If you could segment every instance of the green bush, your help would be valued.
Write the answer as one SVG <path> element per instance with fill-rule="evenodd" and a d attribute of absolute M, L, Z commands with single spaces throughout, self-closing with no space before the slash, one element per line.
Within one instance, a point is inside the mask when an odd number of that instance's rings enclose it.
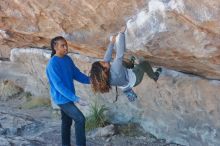
<path fill-rule="evenodd" d="M 87 117 L 86 118 L 86 129 L 87 131 L 92 130 L 95 128 L 100 127 L 104 127 L 107 123 L 106 118 L 104 113 L 108 110 L 104 105 L 98 105 L 96 101 L 90 108 L 91 108 L 91 114 Z"/>

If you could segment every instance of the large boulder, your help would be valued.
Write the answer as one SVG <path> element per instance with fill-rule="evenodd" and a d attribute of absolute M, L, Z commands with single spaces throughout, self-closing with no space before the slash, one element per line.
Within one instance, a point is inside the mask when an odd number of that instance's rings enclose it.
<path fill-rule="evenodd" d="M 103 1 L 97 0 L 90 1 L 74 0 L 64 1 L 60 0 L 54 1 L 29 0 L 25 1 L 19 0 L 2 0 L 0 3 L 0 37 L 1 42 L 0 45 L 0 56 L 4 58 L 9 56 L 11 48 L 18 47 L 42 47 L 49 46 L 49 42 L 51 38 L 57 35 L 62 35 L 67 38 L 72 52 L 77 52 L 87 56 L 102 57 L 106 46 L 108 42 L 108 36 L 120 30 L 120 27 L 126 23 L 128 27 L 126 41 L 128 52 L 139 57 L 145 57 L 155 64 L 164 66 L 168 68 L 180 71 L 187 72 L 209 78 L 215 79 L 219 79 L 220 75 L 220 71 L 219 67 L 220 61 L 219 57 L 220 35 L 220 4 L 218 0 L 144 0 Z"/>
<path fill-rule="evenodd" d="M 4 80 L 7 80 L 12 81 L 23 88 L 25 92 L 31 92 L 33 95 L 38 96 L 47 97 L 49 96 L 48 89 L 48 84 L 47 82 L 45 70 L 47 62 L 50 57 L 49 52 L 48 54 L 46 50 L 42 50 L 34 48 L 23 48 L 18 49 L 14 48 L 11 52 L 10 61 L 4 61 L 0 62 L 0 67 L 1 65 L 0 72 L 0 82 L 4 82 Z"/>
<path fill-rule="evenodd" d="M 81 52 L 95 56 L 100 55 L 98 50 L 99 50 L 106 45 L 106 36 L 114 32 L 118 31 L 121 26 L 125 24 L 126 20 L 133 14 L 144 7 L 146 4 L 146 0 L 125 0 L 120 2 L 116 0 L 110 1 L 102 1 L 98 0 L 88 1 L 75 0 L 65 1 L 59 0 L 53 1 L 29 0 L 25 1 L 19 0 L 4 0 L 0 2 L 0 15 L 0 35 L 2 40 L 0 44 L 1 52 L 0 54 L 8 56 L 11 48 L 18 47 L 37 47 L 48 46 L 50 38 L 58 35 L 62 35 L 68 38 L 72 43 L 74 48 Z"/>
<path fill-rule="evenodd" d="M 150 132 L 159 138 L 165 138 L 170 142 L 174 142 L 186 145 L 199 145 L 203 146 L 220 144 L 218 132 L 220 128 L 219 106 L 220 82 L 216 80 L 210 80 L 189 74 L 185 74 L 164 68 L 162 74 L 156 83 L 145 75 L 141 84 L 134 89 L 138 96 L 138 99 L 134 102 L 129 102 L 126 96 L 119 90 L 118 102 L 114 103 L 115 97 L 115 93 L 114 86 L 110 93 L 106 94 L 93 94 L 90 86 L 75 82 L 76 94 L 80 97 L 84 97 L 91 103 L 96 102 L 99 104 L 103 104 L 109 109 L 107 113 L 107 119 L 113 123 L 136 123 L 141 125 L 144 131 Z M 16 61 L 17 66 L 23 66 L 23 71 L 16 68 L 13 70 L 9 66 L 10 63 L 13 65 L 16 62 L 10 61 L 5 66 L 4 62 L 0 63 L 3 68 L 0 72 L 0 75 L 9 80 L 9 79 L 21 84 L 25 91 L 29 91 L 34 95 L 45 94 L 49 98 L 49 89 L 45 73 L 45 68 L 51 52 L 41 49 L 41 50 L 34 48 L 14 49 L 12 53 L 11 59 Z M 92 63 L 97 59 L 92 58 L 77 54 L 70 54 L 76 65 L 83 73 L 88 74 Z M 86 107 L 79 107 L 86 116 L 90 113 L 90 109 L 87 105 Z M 21 80 L 21 76 L 26 77 Z M 24 59 L 27 61 L 24 63 Z"/>
<path fill-rule="evenodd" d="M 220 71 L 219 66 L 220 60 L 219 56 L 220 44 L 220 19 L 219 15 L 220 9 L 220 5 L 219 1 L 211 0 L 212 1 L 205 0 L 201 1 L 191 0 L 169 0 L 165 1 L 159 0 L 151 0 L 148 4 L 148 9 L 143 10 L 127 22 L 128 29 L 127 34 L 127 48 L 133 52 L 138 56 L 143 56 L 158 65 L 164 66 L 180 71 L 187 72 L 209 78 L 216 79 L 220 79 Z"/>
<path fill-rule="evenodd" d="M 72 56 L 75 62 L 84 73 L 88 74 L 91 63 L 96 59 L 90 57 L 103 57 L 108 40 L 109 35 L 119 31 L 120 27 L 126 23 L 127 25 L 126 37 L 127 55 L 131 54 L 141 58 L 147 59 L 155 65 L 164 67 L 162 75 L 156 84 L 146 76 L 141 84 L 135 90 L 139 96 L 137 101 L 130 103 L 124 95 L 120 92 L 119 102 L 113 103 L 115 94 L 113 89 L 111 93 L 102 95 L 94 95 L 88 85 L 84 85 L 76 83 L 76 93 L 81 97 L 86 97 L 90 101 L 97 100 L 101 103 L 109 107 L 108 117 L 111 122 L 116 123 L 136 122 L 140 124 L 144 130 L 151 132 L 158 137 L 186 145 L 220 145 L 219 136 L 219 107 L 218 103 L 219 99 L 220 77 L 220 52 L 220 4 L 218 0 L 157 0 L 101 1 L 97 0 L 89 1 L 75 0 L 63 1 L 59 0 L 55 1 L 28 0 L 24 1 L 20 0 L 1 0 L 0 5 L 0 56 L 3 60 L 10 57 L 10 61 L 0 61 L 0 81 L 11 80 L 20 86 L 26 91 L 38 96 L 49 97 L 48 85 L 45 73 L 45 68 L 50 55 L 48 48 L 50 39 L 57 35 L 62 35 L 67 38 Z M 88 108 L 81 108 L 85 114 Z M 38 49 L 40 46 L 43 50 Z M 17 47 L 17 49 L 11 49 Z"/>

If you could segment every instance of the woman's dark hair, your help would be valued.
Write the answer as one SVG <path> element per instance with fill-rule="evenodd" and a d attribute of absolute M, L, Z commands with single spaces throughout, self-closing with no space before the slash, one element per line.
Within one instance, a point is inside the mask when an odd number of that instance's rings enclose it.
<path fill-rule="evenodd" d="M 58 37 L 53 37 L 55 38 L 51 39 L 50 45 L 52 50 L 51 57 L 53 57 L 56 53 L 56 51 L 54 47 L 56 46 L 57 42 L 57 41 L 61 40 L 65 40 L 65 38 L 61 36 L 56 36 Z"/>
<path fill-rule="evenodd" d="M 106 71 L 104 67 L 103 67 L 99 61 L 95 62 L 92 65 L 90 72 L 91 85 L 94 92 L 95 93 L 100 92 L 102 93 L 109 92 L 109 91 L 111 88 L 110 81 L 109 83 L 110 77 L 110 71 L 108 70 Z"/>

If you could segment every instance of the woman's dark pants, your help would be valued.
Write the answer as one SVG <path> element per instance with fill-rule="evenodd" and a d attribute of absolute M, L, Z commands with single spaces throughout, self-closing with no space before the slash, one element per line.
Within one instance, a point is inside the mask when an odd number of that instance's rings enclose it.
<path fill-rule="evenodd" d="M 141 82 L 143 78 L 144 73 L 148 73 L 146 74 L 152 79 L 158 78 L 157 77 L 155 73 L 152 68 L 152 67 L 148 61 L 143 61 L 141 62 L 133 68 L 133 72 L 135 73 L 136 77 L 136 81 L 135 86 L 136 86 L 141 83 Z"/>
<path fill-rule="evenodd" d="M 61 128 L 62 138 L 62 145 L 65 146 L 71 146 L 71 129 L 72 121 L 73 119 L 75 123 L 75 127 L 76 145 L 79 146 L 86 146 L 85 126 L 85 118 L 82 112 L 77 108 L 73 102 L 68 102 L 70 103 L 60 104 L 59 106 L 61 109 L 61 116 L 62 124 Z"/>

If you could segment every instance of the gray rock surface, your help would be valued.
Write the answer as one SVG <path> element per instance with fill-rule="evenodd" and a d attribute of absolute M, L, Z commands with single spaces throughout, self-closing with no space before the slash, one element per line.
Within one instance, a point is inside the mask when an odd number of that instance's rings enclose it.
<path fill-rule="evenodd" d="M 23 97 L 18 96 L 9 100 L 0 102 L 0 146 L 61 146 L 61 129 L 60 131 L 61 124 L 60 115 L 54 113 L 50 107 L 41 105 L 36 108 L 32 108 L 28 109 L 21 108 L 21 105 L 26 104 L 25 100 L 22 100 Z M 97 135 L 92 138 L 87 134 L 87 145 L 90 146 L 104 146 L 102 145 L 120 146 L 124 145 L 129 146 L 137 145 L 146 146 L 162 146 L 165 144 L 170 144 L 165 142 L 167 141 L 162 141 L 154 137 L 153 140 L 151 134 L 143 134 L 142 139 L 140 135 L 136 137 L 132 136 L 126 136 L 121 134 L 117 134 L 112 137 L 112 124 L 104 128 L 104 134 L 102 128 L 98 128 L 102 131 L 101 133 L 105 136 L 109 136 L 107 140 L 102 138 Z M 75 143 L 74 125 L 71 130 L 72 131 L 71 142 L 72 144 L 76 144 Z M 172 146 L 178 146 L 177 145 Z"/>
<path fill-rule="evenodd" d="M 133 89 L 138 94 L 138 99 L 131 104 L 121 91 L 119 91 L 119 98 L 117 102 L 113 103 L 115 96 L 115 92 L 114 88 L 110 93 L 106 94 L 95 95 L 93 94 L 89 85 L 85 85 L 75 82 L 76 88 L 76 94 L 80 97 L 84 97 L 91 103 L 96 101 L 100 104 L 103 104 L 110 109 L 107 113 L 108 120 L 114 123 L 125 123 L 132 122 L 139 123 L 145 131 L 149 132 L 159 138 L 165 139 L 169 142 L 173 142 L 185 145 L 199 145 L 204 146 L 219 145 L 219 126 L 220 120 L 218 108 L 219 110 L 219 94 L 220 82 L 217 80 L 210 80 L 189 74 L 182 73 L 163 68 L 163 71 L 157 83 L 150 79 L 145 75 L 141 84 Z M 33 83 L 32 86 L 34 88 L 33 95 L 36 93 L 40 93 L 44 90 L 42 93 L 48 93 L 46 81 L 40 82 L 38 78 L 45 77 L 43 69 L 46 65 L 46 63 L 37 63 L 37 58 L 34 62 L 39 65 L 37 73 L 23 70 L 22 69 L 18 75 L 23 75 L 28 81 L 30 76 L 35 76 L 34 81 L 38 83 L 36 89 Z M 75 54 L 69 54 L 73 57 L 74 61 L 81 71 L 88 74 L 91 64 L 95 59 Z M 83 111 L 85 115 L 89 115 L 89 106 L 84 107 L 78 107 Z M 5 76 L 16 81 L 16 77 L 9 73 Z M 28 87 L 30 86 L 29 82 L 23 82 L 23 87 Z M 27 60 L 25 64 L 31 64 Z M 4 70 L 0 74 L 5 74 Z M 14 68 L 14 74 L 17 68 Z M 19 64 L 18 60 L 15 64 Z M 44 52 L 48 55 L 49 56 L 48 52 Z M 38 50 L 39 52 L 44 50 Z M 7 62 L 9 65 L 11 62 Z M 1 64 L 4 67 L 8 67 Z M 48 94 L 47 98 L 49 98 Z"/>

